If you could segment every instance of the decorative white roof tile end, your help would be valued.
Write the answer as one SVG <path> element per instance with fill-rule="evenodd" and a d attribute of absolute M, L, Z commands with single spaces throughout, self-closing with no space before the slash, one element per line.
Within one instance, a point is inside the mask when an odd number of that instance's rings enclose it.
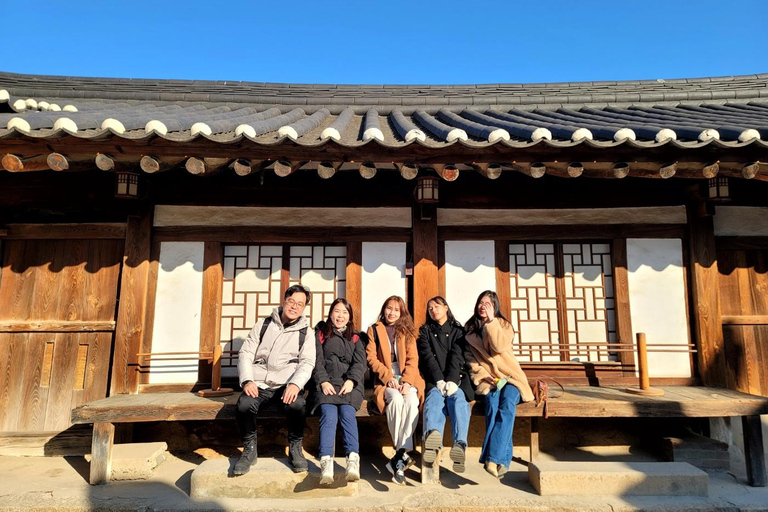
<path fill-rule="evenodd" d="M 55 103 L 51 103 L 49 106 L 49 110 L 52 111 L 60 111 L 62 110 L 60 106 L 59 105 Z"/>
<path fill-rule="evenodd" d="M 625 140 L 636 140 L 636 135 L 634 131 L 628 128 L 621 128 L 615 132 L 614 137 L 614 141 L 619 142 Z"/>
<path fill-rule="evenodd" d="M 677 138 L 676 132 L 670 129 L 665 128 L 661 130 L 656 134 L 655 138 L 656 142 L 662 142 L 666 140 L 676 140 Z"/>
<path fill-rule="evenodd" d="M 296 130 L 291 126 L 286 125 L 278 129 L 278 137 L 288 136 L 290 138 L 295 140 L 298 139 L 298 134 Z"/>
<path fill-rule="evenodd" d="M 7 90 L 3 89 L 0 89 L 0 101 L 5 101 L 7 102 L 10 98 L 10 96 Z"/>
<path fill-rule="evenodd" d="M 455 128 L 450 131 L 447 135 L 446 139 L 448 142 L 452 142 L 458 139 L 465 141 L 469 139 L 465 131 L 461 129 Z"/>
<path fill-rule="evenodd" d="M 191 136 L 195 136 L 201 133 L 205 135 L 212 135 L 212 129 L 206 123 L 200 122 L 196 122 L 198 123 L 193 124 L 191 128 Z"/>
<path fill-rule="evenodd" d="M 537 128 L 532 132 L 531 136 L 531 140 L 535 142 L 542 139 L 548 140 L 552 140 L 552 136 L 551 131 L 547 129 L 542 127 L 543 128 Z"/>
<path fill-rule="evenodd" d="M 161 135 L 167 135 L 167 129 L 166 125 L 162 122 L 158 120 L 152 120 L 147 123 L 145 127 L 145 131 L 149 133 L 153 131 Z"/>
<path fill-rule="evenodd" d="M 499 140 L 509 141 L 510 137 L 509 133 L 503 129 L 494 129 L 488 136 L 488 142 L 493 143 Z"/>
<path fill-rule="evenodd" d="M 256 136 L 256 133 L 254 128 L 247 124 L 241 124 L 236 128 L 235 132 L 237 136 L 243 135 L 243 134 L 247 136 L 252 138 Z"/>
<path fill-rule="evenodd" d="M 13 102 L 13 109 L 19 112 L 27 110 L 27 106 L 26 101 L 22 99 L 19 99 Z"/>
<path fill-rule="evenodd" d="M 422 142 L 426 140 L 426 134 L 421 130 L 417 129 L 413 129 L 408 131 L 405 136 L 405 140 L 409 142 L 413 140 L 418 140 L 422 141 Z"/>
<path fill-rule="evenodd" d="M 63 117 L 56 120 L 53 127 L 54 130 L 62 129 L 69 132 L 74 133 L 78 132 L 78 127 L 74 121 L 68 118 Z"/>
<path fill-rule="evenodd" d="M 700 141 L 706 141 L 714 139 L 719 141 L 720 135 L 718 131 L 714 129 L 705 129 L 699 134 L 698 139 Z"/>
<path fill-rule="evenodd" d="M 331 127 L 327 127 L 322 131 L 321 136 L 322 139 L 326 139 L 330 138 L 336 141 L 340 140 L 341 138 L 339 131 L 335 128 Z"/>
<path fill-rule="evenodd" d="M 579 128 L 574 131 L 570 139 L 575 142 L 585 139 L 593 140 L 593 135 L 591 131 L 585 128 Z"/>
<path fill-rule="evenodd" d="M 78 112 L 78 108 L 73 105 L 70 104 L 63 106 L 62 110 L 68 112 Z"/>
<path fill-rule="evenodd" d="M 31 129 L 29 123 L 24 119 L 20 117 L 16 117 L 9 120 L 7 124 L 7 130 L 17 129 L 17 130 L 25 133 L 29 133 L 30 129 Z"/>
<path fill-rule="evenodd" d="M 107 118 L 102 122 L 101 127 L 102 130 L 111 129 L 114 133 L 122 134 L 126 131 L 124 126 L 119 120 L 112 118 Z"/>
<path fill-rule="evenodd" d="M 753 129 L 747 129 L 742 131 L 738 138 L 739 142 L 744 142 L 749 141 L 755 139 L 760 140 L 760 134 L 757 130 Z"/>
<path fill-rule="evenodd" d="M 367 141 L 375 138 L 376 139 L 384 143 L 384 137 L 382 131 L 378 128 L 368 128 L 363 135 L 363 141 Z"/>
<path fill-rule="evenodd" d="M 28 109 L 32 110 L 36 110 L 38 109 L 38 105 L 37 101 L 32 98 L 28 98 L 25 102 L 27 106 Z"/>

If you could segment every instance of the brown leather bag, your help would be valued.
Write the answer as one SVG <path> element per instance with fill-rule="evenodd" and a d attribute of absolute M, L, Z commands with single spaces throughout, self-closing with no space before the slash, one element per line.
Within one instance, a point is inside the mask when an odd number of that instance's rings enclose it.
<path fill-rule="evenodd" d="M 557 398 L 564 394 L 564 389 L 562 385 L 553 378 L 546 376 L 539 376 L 534 379 L 532 387 L 534 398 L 534 402 L 536 407 L 542 406 L 542 415 L 546 420 L 548 417 L 548 410 L 547 403 L 550 398 Z M 550 396 L 550 387 L 547 380 L 551 381 L 559 387 L 561 391 L 561 394 L 556 396 Z"/>

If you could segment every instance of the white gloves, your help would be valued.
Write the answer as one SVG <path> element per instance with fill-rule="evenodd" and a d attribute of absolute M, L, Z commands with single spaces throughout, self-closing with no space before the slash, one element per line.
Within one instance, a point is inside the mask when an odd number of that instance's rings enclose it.
<path fill-rule="evenodd" d="M 437 389 L 439 390 L 442 395 L 445 395 L 446 385 L 446 381 L 442 380 L 438 380 L 436 384 Z"/>
<path fill-rule="evenodd" d="M 458 391 L 459 387 L 456 383 L 452 381 L 448 381 L 445 385 L 445 391 L 444 393 L 446 397 L 451 396 Z"/>

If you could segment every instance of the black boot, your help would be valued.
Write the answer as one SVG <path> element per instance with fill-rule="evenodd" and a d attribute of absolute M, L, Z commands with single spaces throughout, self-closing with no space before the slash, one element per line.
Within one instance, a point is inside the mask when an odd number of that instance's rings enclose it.
<path fill-rule="evenodd" d="M 251 466 L 256 464 L 257 460 L 257 443 L 255 439 L 254 440 L 244 443 L 243 453 L 235 465 L 233 471 L 233 476 L 240 476 L 249 472 Z"/>
<path fill-rule="evenodd" d="M 295 473 L 308 472 L 308 463 L 303 454 L 302 439 L 289 441 L 289 458 Z"/>

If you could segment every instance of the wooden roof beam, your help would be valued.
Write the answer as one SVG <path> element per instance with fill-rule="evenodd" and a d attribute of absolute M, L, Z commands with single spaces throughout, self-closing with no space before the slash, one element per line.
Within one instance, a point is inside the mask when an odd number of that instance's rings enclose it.
<path fill-rule="evenodd" d="M 407 180 L 411 180 L 417 177 L 419 170 L 419 165 L 414 163 L 394 163 L 403 178 Z"/>
<path fill-rule="evenodd" d="M 92 157 L 81 155 L 66 155 L 54 152 L 47 155 L 46 160 L 49 168 L 55 171 L 73 171 L 90 170 L 96 168 Z"/>
<path fill-rule="evenodd" d="M 370 179 L 374 177 L 377 173 L 377 169 L 375 163 L 368 161 L 361 163 L 359 167 L 359 172 L 362 177 L 366 179 Z"/>
<path fill-rule="evenodd" d="M 323 179 L 329 179 L 335 175 L 339 168 L 342 162 L 323 161 L 318 164 L 317 172 L 319 177 Z"/>
<path fill-rule="evenodd" d="M 179 165 L 185 160 L 185 158 L 177 157 L 162 157 L 143 155 L 140 160 L 139 166 L 144 172 L 152 174 L 153 173 L 166 171 Z"/>
<path fill-rule="evenodd" d="M 276 175 L 282 177 L 286 177 L 292 174 L 305 164 L 308 162 L 303 161 L 299 161 L 277 160 L 274 164 L 273 169 Z"/>
<path fill-rule="evenodd" d="M 103 153 L 96 153 L 95 162 L 97 168 L 104 171 L 121 171 L 125 170 L 130 171 L 136 171 L 139 167 L 139 161 L 133 157 L 130 159 L 125 159 L 121 158 L 119 159 Z"/>
<path fill-rule="evenodd" d="M 433 164 L 432 166 L 436 173 L 442 178 L 446 181 L 450 182 L 454 181 L 458 178 L 460 173 L 458 168 L 453 164 Z"/>
<path fill-rule="evenodd" d="M 14 172 L 37 171 L 50 169 L 47 162 L 47 155 L 39 155 L 24 157 L 9 153 L 2 157 L 2 167 L 9 172 Z"/>
<path fill-rule="evenodd" d="M 227 158 L 203 158 L 191 157 L 185 162 L 185 167 L 190 174 L 201 175 L 206 175 L 215 173 L 227 166 L 231 159 Z"/>
<path fill-rule="evenodd" d="M 476 163 L 471 164 L 475 171 L 487 178 L 492 180 L 497 179 L 501 175 L 502 171 L 502 166 L 497 163 Z"/>
<path fill-rule="evenodd" d="M 230 166 L 238 176 L 246 176 L 253 173 L 257 172 L 263 168 L 265 162 L 262 160 L 253 160 L 238 158 L 233 161 Z"/>

